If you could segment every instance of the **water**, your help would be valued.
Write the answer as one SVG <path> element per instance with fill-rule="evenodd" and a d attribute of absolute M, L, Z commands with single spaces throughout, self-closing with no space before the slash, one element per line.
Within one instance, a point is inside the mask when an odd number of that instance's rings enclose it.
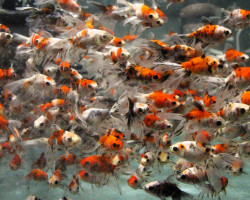
<path fill-rule="evenodd" d="M 43 200 L 57 200 L 65 195 L 73 200 L 143 200 L 159 199 L 144 192 L 142 189 L 134 190 L 128 186 L 127 181 L 130 175 L 120 175 L 119 182 L 122 192 L 120 195 L 114 180 L 110 185 L 99 188 L 80 181 L 82 190 L 79 195 L 73 195 L 61 188 L 50 189 L 46 182 L 29 182 L 24 178 L 30 171 L 30 166 L 40 155 L 42 149 L 36 148 L 37 149 L 32 148 L 24 151 L 21 155 L 24 161 L 23 165 L 19 171 L 10 171 L 9 164 L 13 156 L 8 156 L 4 158 L 0 159 L 0 200 L 24 200 L 28 195 L 33 194 Z M 184 7 L 193 3 L 210 3 L 215 5 L 220 8 L 230 8 L 228 7 L 242 8 L 250 11 L 250 3 L 246 0 L 239 0 L 235 1 L 229 0 L 210 0 L 205 1 L 191 0 L 187 0 L 182 4 L 172 5 L 166 12 L 165 3 L 158 3 L 164 12 L 168 17 L 168 21 L 162 27 L 144 32 L 143 36 L 151 38 L 153 35 L 149 32 L 153 32 L 156 39 L 161 39 L 172 30 L 179 33 L 188 32 L 190 31 L 184 27 L 188 24 L 200 22 L 201 17 L 195 17 L 189 20 L 185 19 L 180 19 L 178 16 L 180 12 Z M 250 199 L 250 186 L 249 181 L 250 175 L 250 166 L 249 162 L 245 162 L 245 173 L 240 176 L 236 176 L 226 175 L 229 180 L 229 183 L 227 187 L 227 196 L 221 194 L 221 199 L 230 200 L 246 200 Z M 248 27 L 243 30 L 240 37 L 240 50 L 244 52 L 250 49 L 250 28 Z M 171 174 L 171 170 L 168 166 L 164 166 L 159 174 L 156 167 L 154 175 L 149 177 L 147 181 L 163 180 Z M 28 36 L 28 27 L 23 24 L 21 25 L 10 20 L 7 25 L 13 32 L 17 32 Z M 185 184 L 178 183 L 179 188 L 191 194 L 196 195 L 200 194 L 194 186 Z M 122 36 L 130 32 L 120 23 L 118 23 L 115 28 L 115 36 Z M 96 13 L 99 11 L 93 6 L 88 7 L 88 4 L 82 0 L 83 1 L 77 1 L 91 13 Z M 70 166 L 67 172 L 67 176 L 71 179 L 73 173 L 77 173 L 79 170 Z M 235 36 L 237 31 L 233 31 L 233 39 L 227 41 L 228 46 L 236 46 Z M 115 1 L 98 0 L 100 1 L 96 1 L 106 5 L 115 3 Z M 222 52 L 226 46 L 222 45 L 216 48 Z M 5 23 L 5 19 L 1 16 L 0 23 Z M 67 180 L 62 182 L 67 185 L 70 180 Z M 48 176 L 50 177 L 53 171 L 49 171 Z M 150 1 L 144 1 L 150 6 Z M 134 163 L 134 171 L 136 168 L 136 163 Z"/>

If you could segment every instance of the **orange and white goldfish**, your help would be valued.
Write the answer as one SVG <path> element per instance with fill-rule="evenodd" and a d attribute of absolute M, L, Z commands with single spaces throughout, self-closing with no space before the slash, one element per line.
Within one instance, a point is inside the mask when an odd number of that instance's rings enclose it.
<path fill-rule="evenodd" d="M 233 28 L 245 28 L 249 26 L 250 24 L 250 11 L 242 9 L 236 9 L 231 11 L 226 11 L 227 14 L 228 12 L 228 16 L 222 21 L 226 24 L 232 27 Z"/>

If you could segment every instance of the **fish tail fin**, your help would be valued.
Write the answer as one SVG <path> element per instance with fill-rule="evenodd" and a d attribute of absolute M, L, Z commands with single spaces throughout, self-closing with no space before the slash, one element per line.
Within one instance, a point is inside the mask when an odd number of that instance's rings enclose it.
<path fill-rule="evenodd" d="M 181 65 L 176 63 L 165 61 L 167 62 L 156 62 L 153 64 L 157 65 L 154 69 L 155 71 L 160 72 L 166 72 L 172 70 L 177 70 L 181 68 Z"/>
<path fill-rule="evenodd" d="M 167 90 L 169 92 L 174 90 L 181 82 L 181 81 L 191 75 L 190 74 L 189 72 L 182 69 L 178 70 L 174 70 L 174 72 L 168 77 L 167 78 L 161 85 L 162 88 Z"/>
<path fill-rule="evenodd" d="M 172 196 L 172 200 L 194 200 L 195 198 L 191 195 L 190 194 L 183 191 L 181 191 L 181 192 L 177 194 Z"/>

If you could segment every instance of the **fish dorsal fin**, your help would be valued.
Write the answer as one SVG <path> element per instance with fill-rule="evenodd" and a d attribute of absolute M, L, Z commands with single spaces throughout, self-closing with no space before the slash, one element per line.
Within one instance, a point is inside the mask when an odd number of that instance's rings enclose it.
<path fill-rule="evenodd" d="M 209 17 L 202 16 L 201 20 L 201 24 L 202 23 L 206 25 L 208 24 L 211 25 L 212 25 L 212 23 L 211 19 L 207 18 Z"/>
<path fill-rule="evenodd" d="M 204 96 L 208 95 L 206 96 L 211 97 L 212 97 L 208 92 L 206 88 L 205 91 L 205 95 Z"/>

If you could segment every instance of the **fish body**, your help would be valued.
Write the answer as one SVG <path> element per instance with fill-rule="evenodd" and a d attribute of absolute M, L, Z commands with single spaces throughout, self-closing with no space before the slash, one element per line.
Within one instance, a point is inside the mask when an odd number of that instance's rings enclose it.
<path fill-rule="evenodd" d="M 167 198 L 170 197 L 174 200 L 181 199 L 193 199 L 192 196 L 185 192 L 184 192 L 177 187 L 176 184 L 166 181 L 153 181 L 155 182 L 151 182 L 145 185 L 143 189 L 148 193 L 161 199 L 163 199 L 162 200 Z"/>

